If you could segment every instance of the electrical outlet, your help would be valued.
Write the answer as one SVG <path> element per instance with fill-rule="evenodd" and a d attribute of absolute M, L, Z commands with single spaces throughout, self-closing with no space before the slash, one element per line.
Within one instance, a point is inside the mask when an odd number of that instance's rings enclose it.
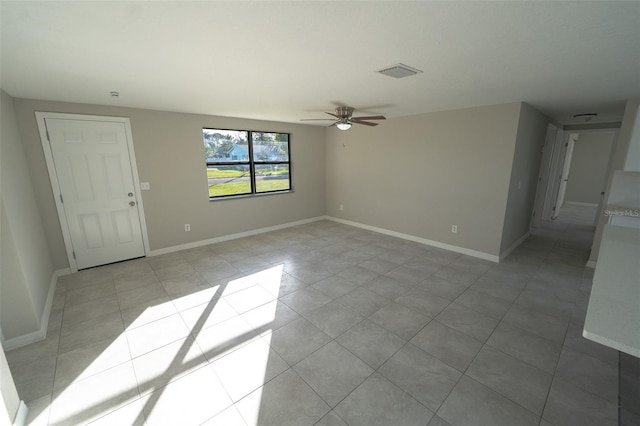
<path fill-rule="evenodd" d="M 141 190 L 150 190 L 150 183 L 148 182 L 141 182 L 140 184 Z"/>
<path fill-rule="evenodd" d="M 189 232 L 191 229 L 190 224 L 185 224 L 184 227 L 185 232 Z"/>
<path fill-rule="evenodd" d="M 451 232 L 453 233 L 457 233 L 458 230 L 457 225 L 452 225 L 451 228 Z"/>
<path fill-rule="evenodd" d="M 343 203 L 342 205 L 341 203 L 339 207 L 341 212 L 342 210 L 343 212 L 344 208 Z"/>

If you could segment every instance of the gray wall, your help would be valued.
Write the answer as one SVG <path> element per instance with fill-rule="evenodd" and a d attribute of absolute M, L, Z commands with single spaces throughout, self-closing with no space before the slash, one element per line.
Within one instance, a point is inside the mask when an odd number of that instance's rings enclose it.
<path fill-rule="evenodd" d="M 135 152 L 140 180 L 151 184 L 151 190 L 142 192 L 143 203 L 151 250 L 156 250 L 324 215 L 324 128 L 293 124 L 136 109 L 15 99 L 16 113 L 30 165 L 36 196 L 44 221 L 44 227 L 56 268 L 68 267 L 63 240 L 34 113 L 39 111 L 130 117 Z M 291 148 L 293 193 L 209 202 L 202 136 L 202 127 L 291 132 Z M 191 224 L 191 232 L 184 232 L 184 223 Z"/>
<path fill-rule="evenodd" d="M 19 408 L 20 399 L 8 365 L 2 345 L 0 343 L 0 422 L 5 421 L 12 422 Z M 5 243 L 2 232 L 6 226 L 1 223 L 6 222 L 6 216 L 2 199 L 2 177 L 0 172 L 0 243 Z M 2 316 L 2 305 L 1 301 L 3 300 L 1 271 L 5 269 L 0 265 L 0 304 L 0 340 L 4 340 L 1 328 L 2 324 L 1 320 Z M 0 120 L 0 168 L 2 163 L 2 148 L 4 136 L 2 131 L 4 120 Z M 6 94 L 0 90 L 0 96 L 2 100 L 0 103 L 0 116 L 4 117 L 3 105 Z M 0 259 L 3 259 L 4 253 L 0 244 Z M 7 125 L 11 126 L 11 124 L 7 122 Z"/>
<path fill-rule="evenodd" d="M 626 103 L 622 122 L 613 148 L 610 173 L 607 177 L 607 181 L 605 199 L 607 198 L 611 185 L 613 174 L 616 170 L 639 171 L 634 169 L 636 161 L 628 158 L 628 156 L 640 151 L 637 147 L 640 143 L 640 135 L 634 132 L 637 120 L 640 120 L 640 99 L 629 99 Z M 597 261 L 603 230 L 608 218 L 604 214 L 604 205 L 598 212 L 596 228 L 589 261 L 589 265 L 594 265 Z"/>
<path fill-rule="evenodd" d="M 578 140 L 574 145 L 565 197 L 565 202 L 574 202 L 592 204 L 598 204 L 600 200 L 600 195 L 606 184 L 607 170 L 615 136 L 615 132 L 595 132 L 593 133 L 580 133 Z"/>
<path fill-rule="evenodd" d="M 501 243 L 501 253 L 507 251 L 524 236 L 528 234 L 530 228 L 538 180 L 542 158 L 542 149 L 545 142 L 546 132 L 550 119 L 523 102 L 520 114 L 511 171 L 507 204 Z"/>
<path fill-rule="evenodd" d="M 636 111 L 636 115 L 630 137 L 630 141 L 624 168 L 625 171 L 640 171 L 640 111 Z"/>
<path fill-rule="evenodd" d="M 2 238 L 1 280 L 2 292 L 1 322 L 4 338 L 8 339 L 39 331 L 54 269 L 51 253 L 48 248 L 41 217 L 36 201 L 35 188 L 29 173 L 31 167 L 25 154 L 16 122 L 12 97 L 1 91 L 2 112 L 1 147 L 1 205 L 2 215 L 0 223 Z"/>
<path fill-rule="evenodd" d="M 334 217 L 485 253 L 495 256 L 499 255 L 521 103 L 508 104 L 426 114 L 388 120 L 376 128 L 355 125 L 347 132 L 333 128 L 327 129 L 326 164 L 326 213 Z M 453 224 L 458 225 L 458 234 L 450 233 Z M 338 208 L 341 203 L 345 206 L 343 212 Z"/>

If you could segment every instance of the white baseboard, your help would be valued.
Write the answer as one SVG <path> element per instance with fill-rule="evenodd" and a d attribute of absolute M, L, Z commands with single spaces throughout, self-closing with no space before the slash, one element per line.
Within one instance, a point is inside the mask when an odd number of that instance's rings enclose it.
<path fill-rule="evenodd" d="M 277 230 L 285 229 L 291 227 L 305 224 L 325 219 L 326 218 L 322 216 L 312 218 L 268 227 L 267 227 L 219 237 L 178 245 L 150 251 L 148 256 L 156 256 L 199 247 L 207 245 L 241 238 L 260 234 Z"/>
<path fill-rule="evenodd" d="M 352 226 L 373 231 L 383 234 L 392 236 L 426 245 L 431 246 L 466 255 L 494 262 L 499 262 L 499 257 L 491 254 L 444 243 L 419 237 L 390 230 L 334 217 L 330 216 L 325 216 L 325 219 Z"/>
<path fill-rule="evenodd" d="M 14 420 L 12 426 L 25 426 L 27 423 L 28 412 L 29 410 L 27 406 L 23 400 L 21 400 Z"/>
<path fill-rule="evenodd" d="M 43 312 L 40 323 L 40 329 L 36 331 L 19 336 L 3 341 L 3 348 L 7 351 L 46 339 L 46 337 L 52 305 L 58 278 L 62 276 L 67 275 L 71 272 L 69 268 L 54 271 L 50 280 L 48 293 Z"/>
<path fill-rule="evenodd" d="M 521 237 L 513 244 L 508 248 L 501 253 L 499 257 L 500 261 L 504 260 L 507 256 L 521 244 L 530 236 L 530 231 L 529 231 Z"/>
<path fill-rule="evenodd" d="M 4 339 L 3 346 L 5 351 L 9 351 L 33 343 L 43 340 L 45 337 L 40 329 L 39 330 L 19 336 L 5 340 Z"/>
<path fill-rule="evenodd" d="M 567 205 L 579 206 L 590 207 L 596 207 L 599 205 L 596 203 L 589 203 L 581 202 L 569 201 L 565 201 L 564 204 Z"/>
<path fill-rule="evenodd" d="M 43 332 L 44 337 L 46 338 L 46 333 L 48 329 L 48 324 L 50 316 L 58 278 L 62 276 L 70 274 L 71 272 L 70 268 L 64 268 L 66 269 L 55 270 L 53 274 L 50 282 L 48 295 L 46 301 L 45 306 L 41 320 L 41 324 L 40 331 Z"/>

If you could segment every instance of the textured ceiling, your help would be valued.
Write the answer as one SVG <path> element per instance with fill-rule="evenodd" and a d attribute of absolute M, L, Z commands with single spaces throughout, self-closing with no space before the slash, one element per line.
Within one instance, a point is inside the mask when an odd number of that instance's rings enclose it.
<path fill-rule="evenodd" d="M 524 101 L 564 123 L 574 122 L 573 114 L 596 112 L 601 115 L 592 122 L 621 120 L 625 99 L 640 96 L 640 2 L 342 2 L 187 2 L 61 2 L 1 1 L 1 87 L 14 97 L 113 105 L 291 122 L 317 117 L 339 105 L 355 106 L 362 113 L 395 117 L 435 111 L 519 101 Z M 400 62 L 424 71 L 413 77 L 397 79 L 377 74 L 376 70 Z M 120 98 L 111 98 L 109 91 L 120 91 Z"/>

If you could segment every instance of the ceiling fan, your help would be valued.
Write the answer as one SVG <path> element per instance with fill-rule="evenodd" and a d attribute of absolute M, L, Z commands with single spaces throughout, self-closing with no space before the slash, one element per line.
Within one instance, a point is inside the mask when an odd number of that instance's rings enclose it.
<path fill-rule="evenodd" d="M 335 113 L 325 112 L 327 114 L 335 118 L 306 119 L 302 119 L 301 121 L 318 121 L 331 120 L 334 122 L 328 127 L 335 126 L 342 130 L 348 130 L 352 124 L 360 124 L 370 126 L 377 126 L 379 123 L 370 122 L 364 120 L 382 120 L 386 119 L 383 115 L 374 116 L 352 117 L 354 111 L 354 107 L 344 106 L 340 106 L 335 109 Z"/>

